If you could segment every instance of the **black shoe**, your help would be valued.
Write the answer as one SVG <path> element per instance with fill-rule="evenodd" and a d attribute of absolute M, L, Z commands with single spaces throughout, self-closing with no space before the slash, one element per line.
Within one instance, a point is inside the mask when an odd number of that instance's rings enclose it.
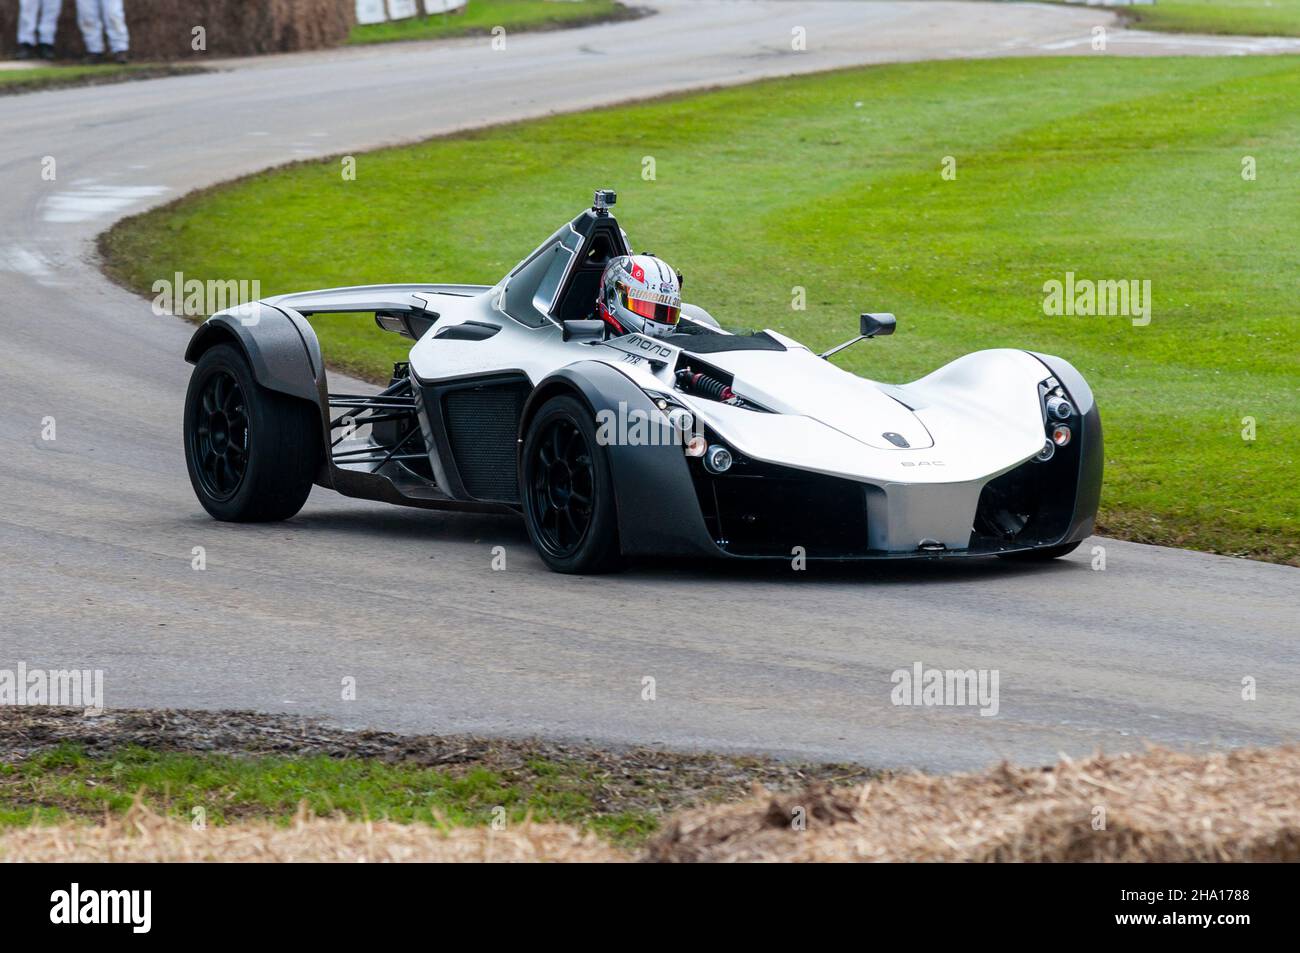
<path fill-rule="evenodd" d="M 97 65 L 105 62 L 105 58 L 103 53 L 95 53 L 93 54 L 86 54 L 82 60 L 83 64 L 90 65 Z"/>
<path fill-rule="evenodd" d="M 16 55 L 16 59 L 21 60 L 25 60 L 32 59 L 35 54 L 35 49 L 32 44 L 23 43 L 18 46 Z"/>
<path fill-rule="evenodd" d="M 53 47 L 51 44 L 41 43 L 38 48 L 40 57 L 45 60 L 50 61 L 55 60 L 55 52 Z"/>
<path fill-rule="evenodd" d="M 129 56 L 126 51 L 122 51 L 114 54 L 114 62 L 120 65 L 127 65 L 129 61 Z"/>

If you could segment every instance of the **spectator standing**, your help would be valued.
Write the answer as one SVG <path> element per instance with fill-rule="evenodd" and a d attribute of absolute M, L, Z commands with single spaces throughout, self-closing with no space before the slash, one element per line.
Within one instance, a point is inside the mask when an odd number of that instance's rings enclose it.
<path fill-rule="evenodd" d="M 17 59 L 30 59 L 37 55 L 44 59 L 50 60 L 54 59 L 54 44 L 58 20 L 62 7 L 62 0 L 20 0 L 19 5 L 18 51 Z"/>
<path fill-rule="evenodd" d="M 103 61 L 105 52 L 105 34 L 107 34 L 108 48 L 117 63 L 124 64 L 128 61 L 129 35 L 125 16 L 123 0 L 77 0 L 77 18 L 89 59 L 94 62 Z"/>

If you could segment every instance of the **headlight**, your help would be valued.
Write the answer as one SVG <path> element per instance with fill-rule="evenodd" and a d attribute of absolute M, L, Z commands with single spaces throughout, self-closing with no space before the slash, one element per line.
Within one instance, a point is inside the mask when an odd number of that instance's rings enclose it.
<path fill-rule="evenodd" d="M 707 469 L 716 474 L 726 472 L 731 466 L 733 462 L 733 456 L 729 449 L 721 445 L 714 445 L 709 447 L 704 457 L 704 462 Z"/>
<path fill-rule="evenodd" d="M 1065 423 L 1075 417 L 1076 409 L 1055 377 L 1047 379 L 1039 384 L 1038 389 L 1042 410 L 1045 420 L 1046 440 L 1034 459 L 1039 462 L 1050 462 L 1058 448 L 1063 448 L 1070 444 L 1073 437 L 1072 428 Z"/>
<path fill-rule="evenodd" d="M 671 397 L 662 393 L 646 390 L 644 392 L 658 410 L 666 415 L 671 424 L 679 431 L 685 433 L 693 430 L 695 423 L 694 414 Z"/>
<path fill-rule="evenodd" d="M 1074 408 L 1070 401 L 1064 397 L 1060 396 L 1052 396 L 1047 400 L 1046 405 L 1048 416 L 1057 420 L 1067 420 L 1074 416 Z"/>

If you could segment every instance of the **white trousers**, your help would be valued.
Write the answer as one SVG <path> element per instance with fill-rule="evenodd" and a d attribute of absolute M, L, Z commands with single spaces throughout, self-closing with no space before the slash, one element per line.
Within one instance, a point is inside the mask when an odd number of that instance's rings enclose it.
<path fill-rule="evenodd" d="M 18 42 L 22 44 L 35 45 L 39 43 L 52 45 L 55 38 L 58 19 L 62 8 L 62 0 L 20 0 L 19 17 Z"/>
<path fill-rule="evenodd" d="M 105 53 L 104 34 L 107 33 L 109 50 L 114 53 L 127 51 L 129 47 L 129 37 L 124 10 L 123 0 L 77 0 L 77 18 L 87 52 L 91 54 Z"/>

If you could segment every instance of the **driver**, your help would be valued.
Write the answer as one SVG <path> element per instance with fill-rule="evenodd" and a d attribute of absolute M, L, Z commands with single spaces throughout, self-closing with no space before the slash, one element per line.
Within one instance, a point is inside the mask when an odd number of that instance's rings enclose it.
<path fill-rule="evenodd" d="M 677 332 L 681 307 L 681 282 L 679 274 L 661 259 L 648 255 L 617 256 L 609 260 L 602 274 L 597 299 L 596 316 L 605 322 L 611 335 L 621 335 L 638 332 L 660 337 Z"/>

